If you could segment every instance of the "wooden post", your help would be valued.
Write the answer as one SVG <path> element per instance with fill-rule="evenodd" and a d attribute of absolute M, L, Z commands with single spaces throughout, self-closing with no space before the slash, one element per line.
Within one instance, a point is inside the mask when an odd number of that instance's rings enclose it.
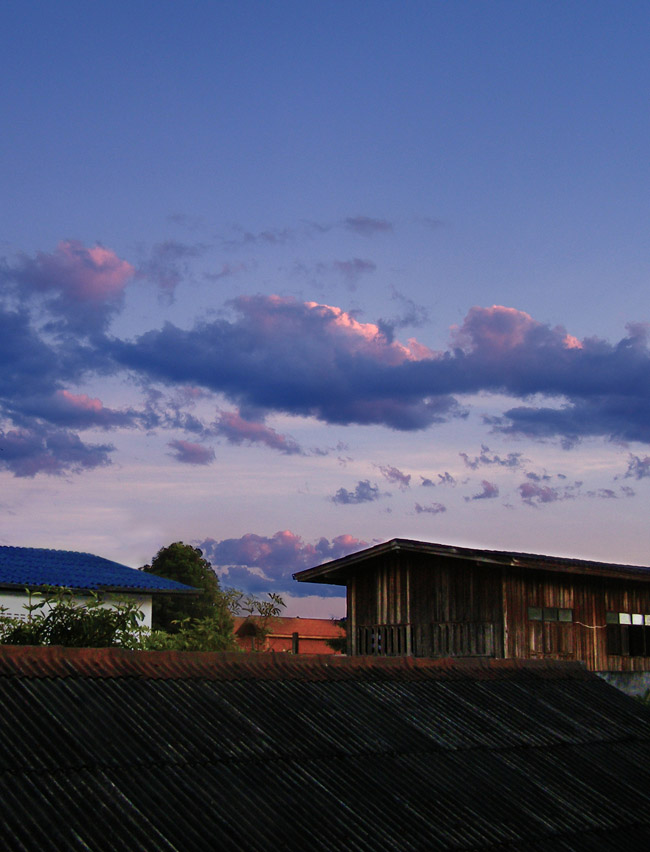
<path fill-rule="evenodd" d="M 299 654 L 299 632 L 292 632 L 292 654 Z"/>

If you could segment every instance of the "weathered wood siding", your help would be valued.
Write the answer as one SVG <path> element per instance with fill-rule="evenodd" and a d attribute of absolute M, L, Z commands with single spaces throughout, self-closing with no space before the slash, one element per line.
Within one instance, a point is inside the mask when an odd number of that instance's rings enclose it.
<path fill-rule="evenodd" d="M 575 659 L 583 661 L 589 669 L 599 671 L 650 671 L 650 656 L 630 656 L 626 654 L 609 654 L 608 649 L 606 616 L 608 612 L 650 615 L 650 585 L 642 582 L 550 572 L 507 569 L 503 577 L 507 630 L 506 651 L 508 657 L 523 658 Z M 572 621 L 565 623 L 530 620 L 528 616 L 529 607 L 556 607 L 572 609 Z"/>
<path fill-rule="evenodd" d="M 504 649 L 500 570 L 450 559 L 401 554 L 386 556 L 351 573 L 348 585 L 348 611 L 351 652 L 396 655 L 408 653 L 420 656 L 479 656 L 502 657 Z"/>
<path fill-rule="evenodd" d="M 387 554 L 350 572 L 348 586 L 348 632 L 351 654 L 508 657 L 526 659 L 582 660 L 590 670 L 620 672 L 650 671 L 650 583 L 572 573 L 498 566 L 438 556 L 404 552 Z M 568 621 L 531 618 L 530 608 L 564 610 Z M 626 613 L 644 623 L 627 626 L 607 623 L 607 613 Z"/>

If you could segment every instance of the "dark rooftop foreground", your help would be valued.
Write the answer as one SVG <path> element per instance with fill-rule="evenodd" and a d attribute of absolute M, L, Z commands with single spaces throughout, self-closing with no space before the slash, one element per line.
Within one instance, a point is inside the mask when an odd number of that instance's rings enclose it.
<path fill-rule="evenodd" d="M 505 849 L 528 850 L 625 850 L 650 840 L 650 716 L 647 709 L 574 663 L 313 657 L 265 654 L 217 654 L 0 647 L 0 798 L 3 850 L 296 850 L 442 850 Z"/>

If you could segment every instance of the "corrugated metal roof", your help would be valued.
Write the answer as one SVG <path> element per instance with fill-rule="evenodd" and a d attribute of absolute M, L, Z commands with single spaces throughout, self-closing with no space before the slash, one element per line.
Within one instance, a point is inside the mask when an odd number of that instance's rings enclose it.
<path fill-rule="evenodd" d="M 624 577 L 650 581 L 650 567 L 592 561 L 572 558 L 513 552 L 478 549 L 402 539 L 393 539 L 386 542 L 293 574 L 296 581 L 346 585 L 349 568 L 368 562 L 391 552 L 411 552 L 499 566 L 509 566 L 527 569 L 563 572 L 573 574 L 589 574 L 619 578 Z"/>
<path fill-rule="evenodd" d="M 617 850 L 650 840 L 650 716 L 648 710 L 576 664 L 345 658 L 302 658 L 285 655 L 214 654 L 44 648 L 0 648 L 0 812 L 3 848 L 9 850 L 237 850 L 459 850 Z"/>
<path fill-rule="evenodd" d="M 194 593 L 198 591 L 189 586 L 132 568 L 92 554 L 70 551 L 22 547 L 0 546 L 0 587 L 8 588 L 15 587 L 19 588 L 45 586 L 60 586 L 77 590 L 89 590 Z"/>

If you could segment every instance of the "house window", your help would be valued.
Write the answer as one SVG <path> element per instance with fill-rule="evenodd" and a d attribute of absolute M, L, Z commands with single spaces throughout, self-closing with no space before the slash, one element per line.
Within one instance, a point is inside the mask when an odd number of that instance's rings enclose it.
<path fill-rule="evenodd" d="M 533 621 L 555 622 L 568 623 L 573 622 L 573 610 L 570 608 L 546 607 L 528 607 L 528 620 Z"/>
<path fill-rule="evenodd" d="M 606 612 L 607 653 L 611 655 L 632 656 L 650 656 L 650 614 L 617 612 Z"/>

